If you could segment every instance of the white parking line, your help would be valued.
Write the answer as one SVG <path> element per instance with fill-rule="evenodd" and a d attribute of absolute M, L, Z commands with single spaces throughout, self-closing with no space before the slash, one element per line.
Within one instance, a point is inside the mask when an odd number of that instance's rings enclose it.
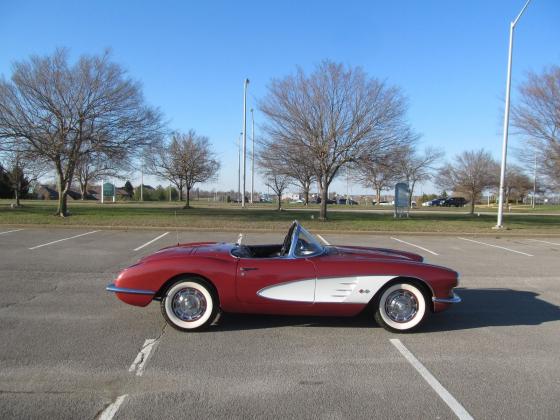
<path fill-rule="evenodd" d="M 14 232 L 22 231 L 24 229 L 16 229 L 14 230 L 7 231 L 3 232 L 0 232 L 0 235 L 6 234 Z"/>
<path fill-rule="evenodd" d="M 109 420 L 113 419 L 113 418 L 124 401 L 127 397 L 129 395 L 125 394 L 120 396 L 102 412 L 99 418 L 99 420 Z"/>
<path fill-rule="evenodd" d="M 316 236 L 323 241 L 326 245 L 330 245 L 330 243 L 324 239 L 321 235 L 317 234 Z"/>
<path fill-rule="evenodd" d="M 39 245 L 29 248 L 29 250 L 32 250 L 46 246 L 60 242 L 76 238 L 94 233 L 99 232 L 98 230 L 94 230 L 96 231 L 92 231 L 85 233 L 66 238 L 61 239 L 47 243 Z"/>
<path fill-rule="evenodd" d="M 530 241 L 544 243 L 546 244 L 560 246 L 560 243 L 551 242 L 547 241 L 532 239 L 527 239 Z"/>
<path fill-rule="evenodd" d="M 432 388 L 438 395 L 450 408 L 460 420 L 473 420 L 473 418 L 466 410 L 442 385 L 408 349 L 404 345 L 399 339 L 390 339 L 390 341 L 395 347 L 416 370 Z"/>
<path fill-rule="evenodd" d="M 145 247 L 169 234 L 169 232 L 166 232 L 161 235 L 155 238 L 140 246 L 134 249 L 134 251 L 137 251 Z"/>
<path fill-rule="evenodd" d="M 390 238 L 392 239 L 399 242 L 418 248 L 434 255 L 438 256 L 439 254 L 426 248 L 408 242 L 392 237 Z"/>
<path fill-rule="evenodd" d="M 153 348 L 158 340 L 156 339 L 146 339 L 140 351 L 131 365 L 128 372 L 136 372 L 136 376 L 143 376 L 144 368 Z"/>
<path fill-rule="evenodd" d="M 470 239 L 459 237 L 457 238 L 465 241 L 469 241 L 475 243 L 505 250 L 515 253 L 521 254 L 529 257 L 533 257 L 533 255 L 520 251 L 515 250 L 508 248 L 496 245 L 486 243 Z"/>

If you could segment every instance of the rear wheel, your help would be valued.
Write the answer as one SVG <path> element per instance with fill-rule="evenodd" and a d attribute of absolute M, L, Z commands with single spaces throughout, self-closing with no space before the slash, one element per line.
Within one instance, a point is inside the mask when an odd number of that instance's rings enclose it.
<path fill-rule="evenodd" d="M 383 290 L 377 303 L 376 310 L 374 317 L 377 323 L 382 327 L 393 332 L 408 332 L 418 328 L 428 315 L 429 311 L 424 293 L 417 285 L 406 282 L 402 282 L 390 285 Z"/>
<path fill-rule="evenodd" d="M 162 313 L 166 321 L 174 328 L 181 331 L 195 331 L 207 328 L 217 317 L 219 312 L 217 301 L 212 288 L 207 282 L 202 279 L 194 277 L 180 279 L 169 287 L 165 293 L 160 305 Z"/>

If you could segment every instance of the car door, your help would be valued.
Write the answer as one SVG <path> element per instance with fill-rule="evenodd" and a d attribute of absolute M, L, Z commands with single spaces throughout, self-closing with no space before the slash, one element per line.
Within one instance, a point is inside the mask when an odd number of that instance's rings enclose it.
<path fill-rule="evenodd" d="M 313 305 L 315 289 L 316 273 L 314 264 L 305 258 L 276 257 L 278 258 L 240 258 L 237 266 L 236 281 L 236 287 L 237 299 L 246 304 L 258 304 L 299 303 L 305 305 Z"/>

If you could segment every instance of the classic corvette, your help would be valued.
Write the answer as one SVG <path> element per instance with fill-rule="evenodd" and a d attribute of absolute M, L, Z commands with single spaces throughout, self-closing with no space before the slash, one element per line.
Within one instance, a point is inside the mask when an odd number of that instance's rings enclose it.
<path fill-rule="evenodd" d="M 433 312 L 439 312 L 462 300 L 452 290 L 458 283 L 458 274 L 453 270 L 424 263 L 422 256 L 412 253 L 388 249 L 351 246 L 324 246 L 295 220 L 291 226 L 282 244 L 252 246 L 239 243 L 202 242 L 182 244 L 165 248 L 141 259 L 135 264 L 123 270 L 115 281 L 106 288 L 124 302 L 135 306 L 146 306 L 153 300 L 160 301 L 161 311 L 166 321 L 173 327 L 182 331 L 200 330 L 212 324 L 221 312 L 290 315 L 355 316 L 367 308 L 372 308 L 376 322 L 390 331 L 401 332 L 414 330 Z"/>

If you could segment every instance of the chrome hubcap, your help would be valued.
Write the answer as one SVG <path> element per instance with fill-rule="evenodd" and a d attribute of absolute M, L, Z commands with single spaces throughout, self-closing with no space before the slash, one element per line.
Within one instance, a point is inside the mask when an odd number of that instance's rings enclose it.
<path fill-rule="evenodd" d="M 172 309 L 174 314 L 180 319 L 184 321 L 195 321 L 202 317 L 206 310 L 207 304 L 206 299 L 202 293 L 198 290 L 193 288 L 185 288 L 176 292 L 172 300 Z"/>
<path fill-rule="evenodd" d="M 415 295 L 409 291 L 400 289 L 393 292 L 388 296 L 385 302 L 385 311 L 391 320 L 395 322 L 404 323 L 409 321 L 414 318 L 418 310 L 418 302 Z"/>

